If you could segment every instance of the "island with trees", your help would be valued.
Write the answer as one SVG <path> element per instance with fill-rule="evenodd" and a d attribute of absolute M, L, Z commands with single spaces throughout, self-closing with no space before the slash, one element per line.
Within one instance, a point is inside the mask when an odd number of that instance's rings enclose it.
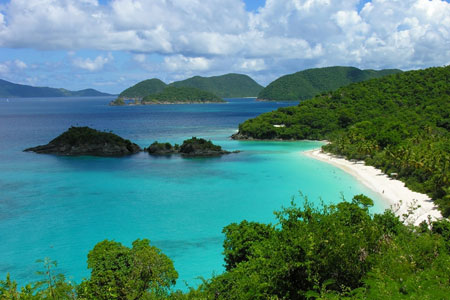
<path fill-rule="evenodd" d="M 190 139 L 184 140 L 180 147 L 178 144 L 172 145 L 169 143 L 160 143 L 156 141 L 149 146 L 150 147 L 143 149 L 151 155 L 166 155 L 179 154 L 185 157 L 204 157 L 219 156 L 232 153 L 237 153 L 240 151 L 234 151 L 230 152 L 222 149 L 222 147 L 218 145 L 214 145 L 211 141 L 200 138 L 194 137 Z"/>
<path fill-rule="evenodd" d="M 231 73 L 219 76 L 205 77 L 197 76 L 168 84 L 156 78 L 146 80 L 142 81 L 120 93 L 116 99 L 110 102 L 111 106 L 132 105 L 161 104 L 211 103 L 224 102 L 223 98 L 255 97 L 264 88 L 247 75 Z"/>
<path fill-rule="evenodd" d="M 393 69 L 387 69 L 378 71 L 374 70 L 363 70 L 353 67 L 336 66 L 331 67 L 308 69 L 293 74 L 285 75 L 272 82 L 259 93 L 257 97 L 260 100 L 270 101 L 293 100 L 303 100 L 311 98 L 324 92 L 334 91 L 339 88 L 355 82 L 359 82 L 401 72 L 401 70 Z"/>
<path fill-rule="evenodd" d="M 145 96 L 140 103 L 144 105 L 153 104 L 181 104 L 204 103 L 224 103 L 225 101 L 221 98 L 209 92 L 203 91 L 199 89 L 195 88 L 183 87 L 179 87 L 167 86 L 162 92 Z"/>
<path fill-rule="evenodd" d="M 33 152 L 43 154 L 50 154 L 70 156 L 121 156 L 134 154 L 143 150 L 136 144 L 128 140 L 122 138 L 117 135 L 110 132 L 103 132 L 87 127 L 72 127 L 45 145 L 42 145 L 25 149 L 26 152 Z"/>

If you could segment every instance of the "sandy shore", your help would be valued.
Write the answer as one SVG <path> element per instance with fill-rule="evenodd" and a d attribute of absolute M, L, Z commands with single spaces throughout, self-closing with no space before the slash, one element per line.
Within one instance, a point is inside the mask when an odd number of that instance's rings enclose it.
<path fill-rule="evenodd" d="M 390 204 L 393 211 L 403 220 L 403 215 L 408 213 L 411 207 L 419 207 L 404 221 L 407 223 L 412 223 L 416 225 L 420 224 L 422 221 L 427 220 L 429 215 L 433 219 L 439 219 L 443 217 L 428 195 L 410 191 L 403 182 L 390 178 L 380 170 L 370 166 L 366 166 L 363 161 L 353 162 L 322 152 L 320 148 L 308 151 L 302 152 L 306 156 L 329 163 L 345 171 L 353 176 L 369 188 L 377 193 Z"/>

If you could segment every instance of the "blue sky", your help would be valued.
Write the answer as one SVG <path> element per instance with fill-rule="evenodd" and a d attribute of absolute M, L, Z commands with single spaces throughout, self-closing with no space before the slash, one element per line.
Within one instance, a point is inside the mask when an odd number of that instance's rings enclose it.
<path fill-rule="evenodd" d="M 39 86 L 63 87 L 74 90 L 91 87 L 103 91 L 116 93 L 141 80 L 156 77 L 169 82 L 196 75 L 209 76 L 233 72 L 247 74 L 265 86 L 279 76 L 308 68 L 336 65 L 349 65 L 361 68 L 399 68 L 405 70 L 450 64 L 450 1 L 436 0 L 373 0 L 369 1 L 345 0 L 170 0 L 0 0 L 0 78 L 14 82 Z"/>

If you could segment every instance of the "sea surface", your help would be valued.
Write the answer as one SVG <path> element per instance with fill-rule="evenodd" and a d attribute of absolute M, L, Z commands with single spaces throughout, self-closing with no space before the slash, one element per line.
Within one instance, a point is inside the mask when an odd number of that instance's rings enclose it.
<path fill-rule="evenodd" d="M 91 98 L 62 98 L 0 99 L 0 279 L 4 279 L 7 273 L 21 284 L 37 279 L 36 271 L 42 266 L 34 261 L 48 257 L 58 262 L 58 271 L 77 282 L 90 275 L 86 265 L 87 254 L 97 243 L 105 239 L 115 240 L 129 246 L 137 238 L 147 238 L 173 260 L 179 275 L 177 288 L 197 287 L 201 277 L 208 278 L 223 271 L 222 243 L 224 238 L 222 228 L 230 223 L 244 220 L 277 223 L 273 212 L 290 205 L 291 200 L 301 203 L 300 191 L 315 203 L 336 203 L 344 198 L 350 200 L 354 194 L 364 193 L 377 201 L 372 212 L 379 212 L 387 208 L 380 198 L 346 173 L 328 164 L 305 157 L 300 152 L 320 147 L 320 142 L 300 142 L 234 141 L 229 138 L 243 121 L 279 107 L 295 105 L 295 102 L 258 102 L 253 99 L 228 99 L 226 104 L 165 105 L 112 107 L 107 105 L 112 97 Z M 88 126 L 101 130 L 111 131 L 144 147 L 155 141 L 177 143 L 193 136 L 209 139 L 229 150 L 241 150 L 241 153 L 212 158 L 152 157 L 145 153 L 122 158 L 66 157 L 21 152 L 28 147 L 45 144 L 71 126 Z"/>

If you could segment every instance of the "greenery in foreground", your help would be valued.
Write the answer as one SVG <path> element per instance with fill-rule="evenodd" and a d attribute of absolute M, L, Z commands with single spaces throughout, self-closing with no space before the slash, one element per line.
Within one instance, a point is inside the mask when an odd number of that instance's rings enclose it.
<path fill-rule="evenodd" d="M 87 262 L 92 274 L 79 284 L 70 282 L 62 275 L 55 275 L 53 262 L 45 259 L 42 281 L 32 283 L 20 288 L 9 276 L 0 282 L 0 299 L 189 299 L 399 299 L 446 299 L 450 293 L 450 221 L 443 220 L 417 226 L 405 225 L 390 210 L 380 214 L 371 215 L 368 210 L 373 200 L 359 194 L 350 202 L 342 202 L 336 205 L 314 207 L 306 200 L 301 208 L 293 202 L 291 206 L 276 213 L 278 222 L 274 225 L 244 221 L 239 224 L 234 223 L 225 227 L 224 253 L 226 272 L 204 281 L 200 286 L 185 293 L 171 289 L 178 276 L 170 259 L 146 240 L 136 240 L 130 249 L 114 241 L 101 241 L 89 252 Z"/>
<path fill-rule="evenodd" d="M 283 76 L 277 79 L 271 83 L 258 94 L 258 99 L 269 100 L 303 100 L 311 98 L 324 92 L 332 91 L 349 84 L 380 77 L 401 72 L 401 70 L 391 69 L 382 70 L 378 71 L 374 70 L 363 70 L 353 67 L 343 67 L 338 66 L 332 67 L 310 69 Z"/>
<path fill-rule="evenodd" d="M 155 94 L 148 95 L 142 99 L 142 104 L 159 103 L 177 103 L 184 102 L 188 103 L 192 102 L 196 102 L 200 103 L 205 102 L 224 102 L 224 100 L 217 96 L 209 92 L 203 91 L 196 88 L 182 87 L 177 87 L 167 86 L 162 92 Z"/>
<path fill-rule="evenodd" d="M 329 140 L 331 144 L 324 146 L 324 150 L 353 159 L 364 160 L 368 164 L 380 168 L 387 174 L 397 173 L 398 178 L 405 182 L 410 189 L 430 195 L 439 206 L 444 216 L 450 216 L 450 66 L 406 72 L 349 85 L 331 93 L 325 93 L 312 99 L 301 102 L 298 106 L 281 108 L 276 111 L 264 114 L 240 124 L 239 132 L 244 138 L 298 140 L 304 139 Z M 278 124 L 285 127 L 273 127 Z"/>

